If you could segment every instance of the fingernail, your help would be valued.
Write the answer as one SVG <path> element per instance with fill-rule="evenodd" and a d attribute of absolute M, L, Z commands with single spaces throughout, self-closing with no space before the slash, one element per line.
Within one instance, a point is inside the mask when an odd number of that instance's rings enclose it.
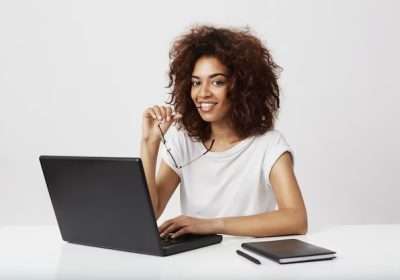
<path fill-rule="evenodd" d="M 167 119 L 168 123 L 169 122 L 171 118 L 168 116 Z"/>

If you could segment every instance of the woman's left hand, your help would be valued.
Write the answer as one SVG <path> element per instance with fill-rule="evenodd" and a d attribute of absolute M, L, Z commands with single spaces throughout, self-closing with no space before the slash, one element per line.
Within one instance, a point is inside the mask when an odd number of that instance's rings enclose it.
<path fill-rule="evenodd" d="M 208 219 L 196 218 L 182 215 L 175 218 L 166 221 L 159 227 L 160 237 L 164 236 L 168 234 L 172 234 L 171 237 L 175 238 L 182 235 L 190 233 L 193 234 L 212 234 L 221 233 L 223 225 L 223 219 Z"/>

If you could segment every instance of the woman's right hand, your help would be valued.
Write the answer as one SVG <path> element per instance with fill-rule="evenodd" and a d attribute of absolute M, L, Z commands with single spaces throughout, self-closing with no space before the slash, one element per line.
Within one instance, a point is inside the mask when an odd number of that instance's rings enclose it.
<path fill-rule="evenodd" d="M 161 140 L 161 135 L 158 126 L 160 124 L 162 130 L 164 134 L 165 134 L 173 122 L 183 117 L 180 113 L 174 112 L 172 107 L 168 106 L 160 106 L 156 105 L 146 109 L 143 114 L 142 133 L 142 139 L 145 141 L 156 142 Z"/>

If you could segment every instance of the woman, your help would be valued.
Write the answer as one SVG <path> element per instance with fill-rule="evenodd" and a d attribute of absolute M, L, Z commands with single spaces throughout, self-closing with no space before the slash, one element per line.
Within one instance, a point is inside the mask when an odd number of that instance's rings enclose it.
<path fill-rule="evenodd" d="M 160 216 L 173 193 L 180 183 L 182 215 L 165 222 L 159 227 L 160 235 L 175 238 L 187 233 L 202 234 L 211 234 L 215 233 L 258 237 L 307 233 L 307 213 L 293 169 L 292 153 L 282 134 L 272 128 L 279 108 L 279 89 L 276 78 L 281 67 L 274 63 L 269 52 L 259 40 L 247 30 L 226 29 L 209 26 L 199 26 L 193 28 L 175 41 L 170 52 L 170 69 L 169 74 L 171 93 L 170 106 L 154 106 L 146 109 L 143 114 L 141 157 L 156 218 Z M 157 176 L 155 171 L 159 147 L 163 141 L 160 167 Z"/>

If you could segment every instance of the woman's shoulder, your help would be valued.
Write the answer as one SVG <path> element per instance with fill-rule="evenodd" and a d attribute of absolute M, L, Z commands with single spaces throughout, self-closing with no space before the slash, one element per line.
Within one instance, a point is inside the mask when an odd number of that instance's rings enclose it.
<path fill-rule="evenodd" d="M 280 131 L 276 129 L 271 129 L 269 130 L 263 134 L 256 137 L 257 139 L 256 143 L 257 148 L 261 151 L 268 152 L 272 150 L 278 150 L 283 148 L 287 149 L 291 148 L 287 141 L 283 133 Z"/>
<path fill-rule="evenodd" d="M 257 136 L 257 138 L 261 139 L 262 142 L 275 143 L 276 143 L 283 140 L 286 141 L 286 140 L 282 132 L 276 129 L 271 129 L 262 134 Z"/>

